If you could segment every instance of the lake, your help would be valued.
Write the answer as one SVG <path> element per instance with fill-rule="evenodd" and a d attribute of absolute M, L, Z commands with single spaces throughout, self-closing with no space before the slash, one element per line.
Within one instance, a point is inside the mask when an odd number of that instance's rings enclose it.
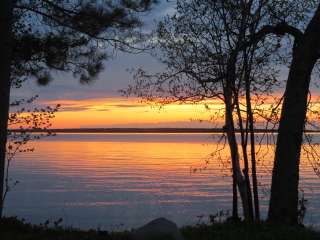
<path fill-rule="evenodd" d="M 180 225 L 193 224 L 199 221 L 206 221 L 208 216 L 222 210 L 226 212 L 231 209 L 231 196 L 232 191 L 228 148 L 223 148 L 220 134 L 196 133 L 186 134 L 148 133 L 138 134 L 114 133 L 92 134 L 88 133 L 66 134 L 61 133 L 56 136 L 42 139 L 31 144 L 36 150 L 31 153 L 19 154 L 13 162 L 10 171 L 10 176 L 13 181 L 20 181 L 9 193 L 5 205 L 5 216 L 17 216 L 33 223 L 43 223 L 48 219 L 52 221 L 63 217 L 63 225 L 85 228 L 98 228 L 110 230 L 121 230 L 139 226 L 157 217 L 165 217 L 174 221 Z M 320 180 L 315 174 L 307 157 L 303 154 L 301 168 L 301 187 L 307 200 L 307 215 L 305 221 L 308 224 L 320 225 Z M 267 205 L 272 165 L 273 146 L 268 140 L 262 140 L 259 149 L 259 166 L 258 166 L 262 215 L 266 216 Z M 314 142 L 320 142 L 319 136 L 314 134 Z M 264 134 L 257 134 L 258 143 Z"/>

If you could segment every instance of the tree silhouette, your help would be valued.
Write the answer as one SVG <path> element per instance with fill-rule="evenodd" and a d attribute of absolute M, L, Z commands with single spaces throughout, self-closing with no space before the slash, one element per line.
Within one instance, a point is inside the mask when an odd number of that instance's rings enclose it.
<path fill-rule="evenodd" d="M 233 111 L 237 104 L 237 94 L 234 94 L 238 77 L 237 71 L 246 61 L 238 61 L 248 49 L 253 48 L 260 53 L 263 48 L 266 55 L 255 56 L 256 62 L 252 65 L 260 66 L 259 72 L 254 79 L 263 85 L 268 86 L 274 84 L 274 77 L 272 71 L 276 76 L 277 64 L 287 66 L 289 61 L 289 74 L 283 99 L 278 105 L 282 105 L 275 155 L 275 160 L 273 172 L 269 214 L 269 221 L 293 224 L 298 223 L 298 192 L 300 155 L 308 102 L 309 86 L 313 69 L 319 58 L 320 36 L 320 1 L 312 0 L 308 1 L 298 0 L 280 1 L 276 0 L 208 1 L 195 0 L 186 2 L 177 1 L 178 14 L 172 18 L 173 27 L 167 24 L 160 26 L 159 44 L 166 54 L 161 60 L 168 66 L 165 74 L 151 75 L 140 70 L 137 74 L 138 84 L 130 89 L 138 95 L 151 100 L 163 97 L 165 102 L 176 101 L 183 101 L 187 99 L 199 100 L 222 96 L 226 106 L 226 130 L 230 133 L 234 132 L 235 124 L 233 117 Z M 229 142 L 232 162 L 238 163 L 236 139 L 229 133 Z M 251 85 L 251 92 L 260 92 L 259 85 Z M 234 164 L 239 171 L 233 175 L 240 176 L 238 164 Z M 282 52 L 283 48 L 290 49 L 292 45 L 292 50 Z M 250 116 L 250 106 L 247 105 L 248 116 Z M 249 132 L 253 133 L 253 128 L 251 123 Z M 147 90 L 147 94 L 142 92 L 141 89 Z M 246 92 L 250 93 L 247 85 Z M 212 11 L 210 15 L 206 13 Z"/>
<path fill-rule="evenodd" d="M 65 0 L 1 0 L 0 5 L 0 32 L 1 36 L 0 43 L 1 60 L 0 69 L 0 185 L 0 195 L 3 196 L 4 174 L 10 91 L 11 86 L 20 85 L 25 81 L 34 78 L 41 84 L 47 84 L 53 77 L 52 72 L 70 72 L 82 82 L 87 82 L 95 78 L 103 68 L 103 61 L 111 57 L 113 50 L 136 52 L 143 50 L 143 46 L 137 44 L 144 38 L 140 30 L 142 23 L 139 17 L 141 13 L 148 11 L 155 0 L 126 0 L 116 1 L 110 0 L 100 1 L 86 0 L 88 1 L 78 0 L 73 1 Z M 2 210 L 3 202 L 0 198 L 0 216 L 2 216 Z"/>
<path fill-rule="evenodd" d="M 228 140 L 232 169 L 233 182 L 237 185 L 240 195 L 245 219 L 252 221 L 255 215 L 257 221 L 260 217 L 254 142 L 254 122 L 251 104 L 251 91 L 259 95 L 268 94 L 276 84 L 276 75 L 274 69 L 269 65 L 270 56 L 277 48 L 277 42 L 265 40 L 269 47 L 243 45 L 251 36 L 252 32 L 256 32 L 264 19 L 253 17 L 261 14 L 261 8 L 257 8 L 255 13 L 251 15 L 247 12 L 252 8 L 252 3 L 244 3 L 232 1 L 214 1 L 194 0 L 186 2 L 178 0 L 177 9 L 177 14 L 171 17 L 167 17 L 159 26 L 156 35 L 159 40 L 155 45 L 160 49 L 158 57 L 166 66 L 166 71 L 156 74 L 150 74 L 141 69 L 136 72 L 134 85 L 130 86 L 126 93 L 131 93 L 150 100 L 164 103 L 189 101 L 194 102 L 199 102 L 210 99 L 219 99 L 225 104 L 224 112 L 225 122 L 224 130 Z M 237 192 L 234 186 L 233 216 L 237 217 Z M 251 160 L 248 151 L 248 140 L 249 134 L 251 141 Z M 253 195 L 251 184 L 249 169 L 251 162 L 252 168 L 252 175 Z M 236 128 L 240 128 L 241 136 L 240 141 L 236 137 Z M 237 147 L 239 142 L 241 143 L 241 148 Z M 245 109 L 240 105 L 244 103 Z M 243 164 L 244 169 L 240 169 Z"/>
<path fill-rule="evenodd" d="M 10 176 L 9 172 L 11 164 L 17 154 L 32 152 L 36 149 L 29 145 L 31 141 L 38 140 L 44 137 L 54 136 L 54 133 L 50 131 L 52 120 L 55 116 L 55 114 L 61 105 L 57 105 L 53 107 L 47 106 L 43 107 L 34 107 L 32 106 L 38 97 L 37 95 L 26 99 L 17 99 L 11 102 L 10 106 L 12 110 L 9 115 L 8 126 L 13 129 L 8 132 L 8 139 L 6 153 L 5 181 L 4 192 L 2 199 L 4 204 L 7 195 L 14 186 L 20 182 L 17 180 L 13 180 Z M 33 133 L 32 130 L 37 130 L 39 133 Z"/>

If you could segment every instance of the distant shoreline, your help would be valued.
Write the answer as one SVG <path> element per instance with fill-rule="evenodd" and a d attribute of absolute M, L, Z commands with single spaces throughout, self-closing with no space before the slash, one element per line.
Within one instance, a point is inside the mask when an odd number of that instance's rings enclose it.
<path fill-rule="evenodd" d="M 10 129 L 9 132 L 27 132 L 36 133 L 43 132 L 66 133 L 222 133 L 225 131 L 221 128 L 67 128 L 65 129 L 51 129 L 47 130 L 37 129 Z M 255 133 L 277 133 L 277 129 L 272 130 L 260 129 L 255 129 Z M 306 132 L 311 133 L 320 133 L 320 131 L 306 130 Z M 240 130 L 236 128 L 236 132 L 240 132 Z"/>

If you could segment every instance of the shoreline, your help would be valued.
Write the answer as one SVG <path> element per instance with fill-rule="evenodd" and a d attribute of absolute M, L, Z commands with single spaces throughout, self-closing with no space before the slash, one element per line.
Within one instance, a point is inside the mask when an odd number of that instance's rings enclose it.
<path fill-rule="evenodd" d="M 221 240 L 237 240 L 241 239 L 254 240 L 266 239 L 283 240 L 292 240 L 297 239 L 314 240 L 319 239 L 320 233 L 314 229 L 303 225 L 296 225 L 292 226 L 286 225 L 276 225 L 265 222 L 255 223 L 248 223 L 241 221 L 226 221 L 224 222 L 212 222 L 208 224 L 199 224 L 181 227 L 178 231 L 182 234 L 184 240 L 210 240 L 214 239 Z M 40 225 L 36 225 L 28 223 L 15 217 L 5 217 L 0 220 L 0 225 L 1 239 L 6 240 L 28 240 L 32 239 L 39 240 L 54 240 L 58 239 L 63 240 L 86 240 L 90 239 L 95 240 L 130 240 L 137 239 L 133 236 L 135 229 L 118 231 L 109 231 L 98 229 L 83 230 L 71 227 L 64 227 L 60 225 L 62 221 L 61 219 L 52 223 L 47 222 Z M 158 240 L 168 240 L 168 238 L 163 236 L 159 236 Z"/>
<path fill-rule="evenodd" d="M 64 133 L 221 133 L 225 132 L 223 128 L 66 128 L 64 129 L 46 129 L 48 130 L 42 129 L 9 129 L 9 132 L 24 132 L 37 133 L 41 132 Z M 255 129 L 255 133 L 277 133 L 278 129 Z M 306 133 L 320 133 L 320 131 L 312 130 L 306 130 Z M 238 133 L 241 131 L 239 129 L 235 129 L 236 133 Z"/>

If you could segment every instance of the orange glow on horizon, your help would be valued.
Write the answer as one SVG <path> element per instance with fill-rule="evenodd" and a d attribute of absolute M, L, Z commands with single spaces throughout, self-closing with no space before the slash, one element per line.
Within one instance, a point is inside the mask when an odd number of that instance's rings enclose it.
<path fill-rule="evenodd" d="M 52 105 L 61 104 L 61 109 L 56 113 L 52 123 L 52 128 L 86 128 L 139 127 L 143 128 L 152 127 L 222 127 L 224 120 L 223 114 L 224 112 L 224 103 L 220 100 L 208 100 L 197 104 L 189 103 L 185 103 L 181 104 L 177 103 L 172 104 L 162 107 L 141 102 L 142 101 L 138 99 L 119 98 L 101 98 L 97 99 L 67 100 L 41 101 L 42 105 Z M 265 98 L 265 100 L 258 105 L 257 108 L 268 111 L 270 107 L 274 103 L 272 98 Z M 320 103 L 316 97 L 312 99 L 313 104 L 311 108 L 314 111 L 320 111 Z M 311 111 L 308 115 L 312 118 L 317 118 Z"/>
<path fill-rule="evenodd" d="M 61 110 L 57 113 L 55 118 L 53 121 L 53 128 L 57 128 L 110 127 L 202 127 L 208 127 L 209 123 L 200 124 L 200 120 L 208 120 L 213 110 L 223 109 L 223 102 L 215 101 L 206 102 L 206 104 L 210 105 L 211 111 L 208 111 L 204 104 L 172 104 L 162 107 L 143 103 L 137 99 L 111 98 L 105 98 L 107 99 L 72 100 L 41 102 L 47 105 L 61 104 Z"/>

